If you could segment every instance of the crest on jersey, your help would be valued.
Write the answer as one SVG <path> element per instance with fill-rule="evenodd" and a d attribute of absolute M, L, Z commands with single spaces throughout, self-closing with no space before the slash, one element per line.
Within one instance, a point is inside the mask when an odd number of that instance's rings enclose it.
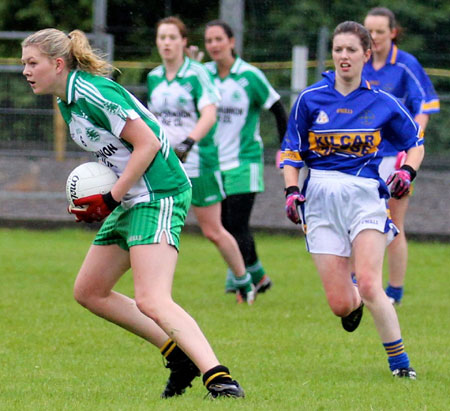
<path fill-rule="evenodd" d="M 375 119 L 375 117 L 374 113 L 369 110 L 364 110 L 362 114 L 359 117 L 360 120 L 362 124 L 367 125 L 371 125 Z"/>
<path fill-rule="evenodd" d="M 233 92 L 231 97 L 233 101 L 237 102 L 241 100 L 241 95 L 239 91 L 235 91 Z"/>
<path fill-rule="evenodd" d="M 318 118 L 317 116 L 316 123 L 319 124 L 324 124 L 329 122 L 329 119 L 327 114 L 322 110 L 319 113 Z"/>
<path fill-rule="evenodd" d="M 100 140 L 100 135 L 98 131 L 96 129 L 92 128 L 87 128 L 86 131 L 86 135 L 89 140 L 93 142 L 96 142 Z"/>
<path fill-rule="evenodd" d="M 187 101 L 186 97 L 182 96 L 179 96 L 178 99 L 178 105 L 182 107 L 186 105 L 188 101 Z"/>
<path fill-rule="evenodd" d="M 117 114 L 120 110 L 120 106 L 117 104 L 110 101 L 105 101 L 104 104 L 104 108 L 109 112 L 113 114 Z"/>

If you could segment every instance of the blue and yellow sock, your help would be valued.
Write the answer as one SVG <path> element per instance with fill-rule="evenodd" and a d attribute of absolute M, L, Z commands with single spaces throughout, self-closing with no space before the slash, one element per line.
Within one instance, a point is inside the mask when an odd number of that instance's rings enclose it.
<path fill-rule="evenodd" d="M 382 343 L 386 351 L 388 356 L 388 360 L 391 371 L 402 368 L 409 368 L 410 364 L 408 356 L 404 349 L 404 345 L 402 339 L 393 342 L 387 343 Z"/>

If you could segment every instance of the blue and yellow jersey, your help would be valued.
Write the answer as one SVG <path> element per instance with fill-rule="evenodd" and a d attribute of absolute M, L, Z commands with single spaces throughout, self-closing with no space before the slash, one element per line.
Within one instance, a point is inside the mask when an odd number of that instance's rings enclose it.
<path fill-rule="evenodd" d="M 298 97 L 291 111 L 286 134 L 282 144 L 281 167 L 289 165 L 300 169 L 305 163 L 310 168 L 324 170 L 333 170 L 357 176 L 377 179 L 380 183 L 380 194 L 388 199 L 387 187 L 379 176 L 378 167 L 384 154 L 383 152 L 387 141 L 391 143 L 397 151 L 407 150 L 412 147 L 423 144 L 423 136 L 420 128 L 414 121 L 409 112 L 399 100 L 382 90 L 373 89 L 363 77 L 360 87 L 345 97 L 334 88 L 335 72 L 323 73 L 323 80 L 305 89 Z"/>
<path fill-rule="evenodd" d="M 388 92 L 401 100 L 414 117 L 418 114 L 430 114 L 439 112 L 440 108 L 440 102 L 432 84 L 428 76 L 416 58 L 410 54 L 401 50 L 394 44 L 392 44 L 386 63 L 381 69 L 375 70 L 372 65 L 372 57 L 365 65 L 363 71 L 363 75 L 369 82 L 372 87 L 381 89 Z M 385 149 L 385 155 L 395 155 L 397 150 L 388 143 Z"/>

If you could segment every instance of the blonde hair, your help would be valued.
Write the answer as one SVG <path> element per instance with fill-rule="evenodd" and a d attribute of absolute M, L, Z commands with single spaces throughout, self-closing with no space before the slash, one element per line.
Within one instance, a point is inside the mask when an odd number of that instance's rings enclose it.
<path fill-rule="evenodd" d="M 48 28 L 36 32 L 26 38 L 22 43 L 22 48 L 29 46 L 36 46 L 44 54 L 50 58 L 63 58 L 69 69 L 79 69 L 97 75 L 106 76 L 117 69 L 104 59 L 104 56 L 92 48 L 85 33 L 80 30 L 74 30 L 67 35 L 62 31 L 52 28 Z"/>

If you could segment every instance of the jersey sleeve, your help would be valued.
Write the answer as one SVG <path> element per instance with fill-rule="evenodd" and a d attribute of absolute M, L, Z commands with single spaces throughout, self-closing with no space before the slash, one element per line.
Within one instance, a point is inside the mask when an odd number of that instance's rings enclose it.
<path fill-rule="evenodd" d="M 84 97 L 86 104 L 85 108 L 88 112 L 87 114 L 94 120 L 97 125 L 107 130 L 114 135 L 119 137 L 128 118 L 135 119 L 139 117 L 138 114 L 127 100 L 125 93 L 127 93 L 112 81 L 106 79 L 104 84 L 84 91 Z"/>
<path fill-rule="evenodd" d="M 308 132 L 307 115 L 307 107 L 302 93 L 298 98 L 293 107 L 290 114 L 287 127 L 287 130 L 281 145 L 280 168 L 283 168 L 286 164 L 297 168 L 303 168 L 304 163 L 301 157 L 302 143 L 302 139 L 307 139 Z"/>
<path fill-rule="evenodd" d="M 415 146 L 419 146 L 424 144 L 422 128 L 415 122 L 406 108 L 398 99 L 388 93 L 381 91 L 385 98 L 385 103 L 389 108 L 392 115 L 391 116 L 390 121 L 388 121 L 383 129 L 383 138 L 385 138 L 399 151 L 407 150 Z"/>
<path fill-rule="evenodd" d="M 271 85 L 262 71 L 255 67 L 250 71 L 248 73 L 248 77 L 250 81 L 253 96 L 258 105 L 262 107 L 267 110 L 271 108 L 275 102 L 279 100 L 280 96 Z"/>
<path fill-rule="evenodd" d="M 423 68 L 415 57 L 411 56 L 404 65 L 408 95 L 405 102 L 406 107 L 407 107 L 415 117 L 418 114 L 431 114 L 440 111 L 440 105 L 439 100 L 432 83 L 430 79 Z"/>
<path fill-rule="evenodd" d="M 154 77 L 150 71 L 147 76 L 147 82 L 146 80 L 147 86 L 147 106 L 151 111 L 152 109 L 151 96 L 155 86 Z"/>
<path fill-rule="evenodd" d="M 149 110 L 153 112 L 156 111 L 156 107 L 154 107 L 154 105 L 152 101 L 152 95 L 154 91 L 158 86 L 161 82 L 161 79 L 163 75 L 163 70 L 162 66 L 158 66 L 148 73 L 146 81 L 147 85 L 147 106 Z"/>
<path fill-rule="evenodd" d="M 221 99 L 219 91 L 214 82 L 212 75 L 208 69 L 203 65 L 197 62 L 194 67 L 195 67 L 196 79 L 197 86 L 196 97 L 196 105 L 199 112 L 205 107 L 212 104 L 218 105 L 217 104 Z"/>

